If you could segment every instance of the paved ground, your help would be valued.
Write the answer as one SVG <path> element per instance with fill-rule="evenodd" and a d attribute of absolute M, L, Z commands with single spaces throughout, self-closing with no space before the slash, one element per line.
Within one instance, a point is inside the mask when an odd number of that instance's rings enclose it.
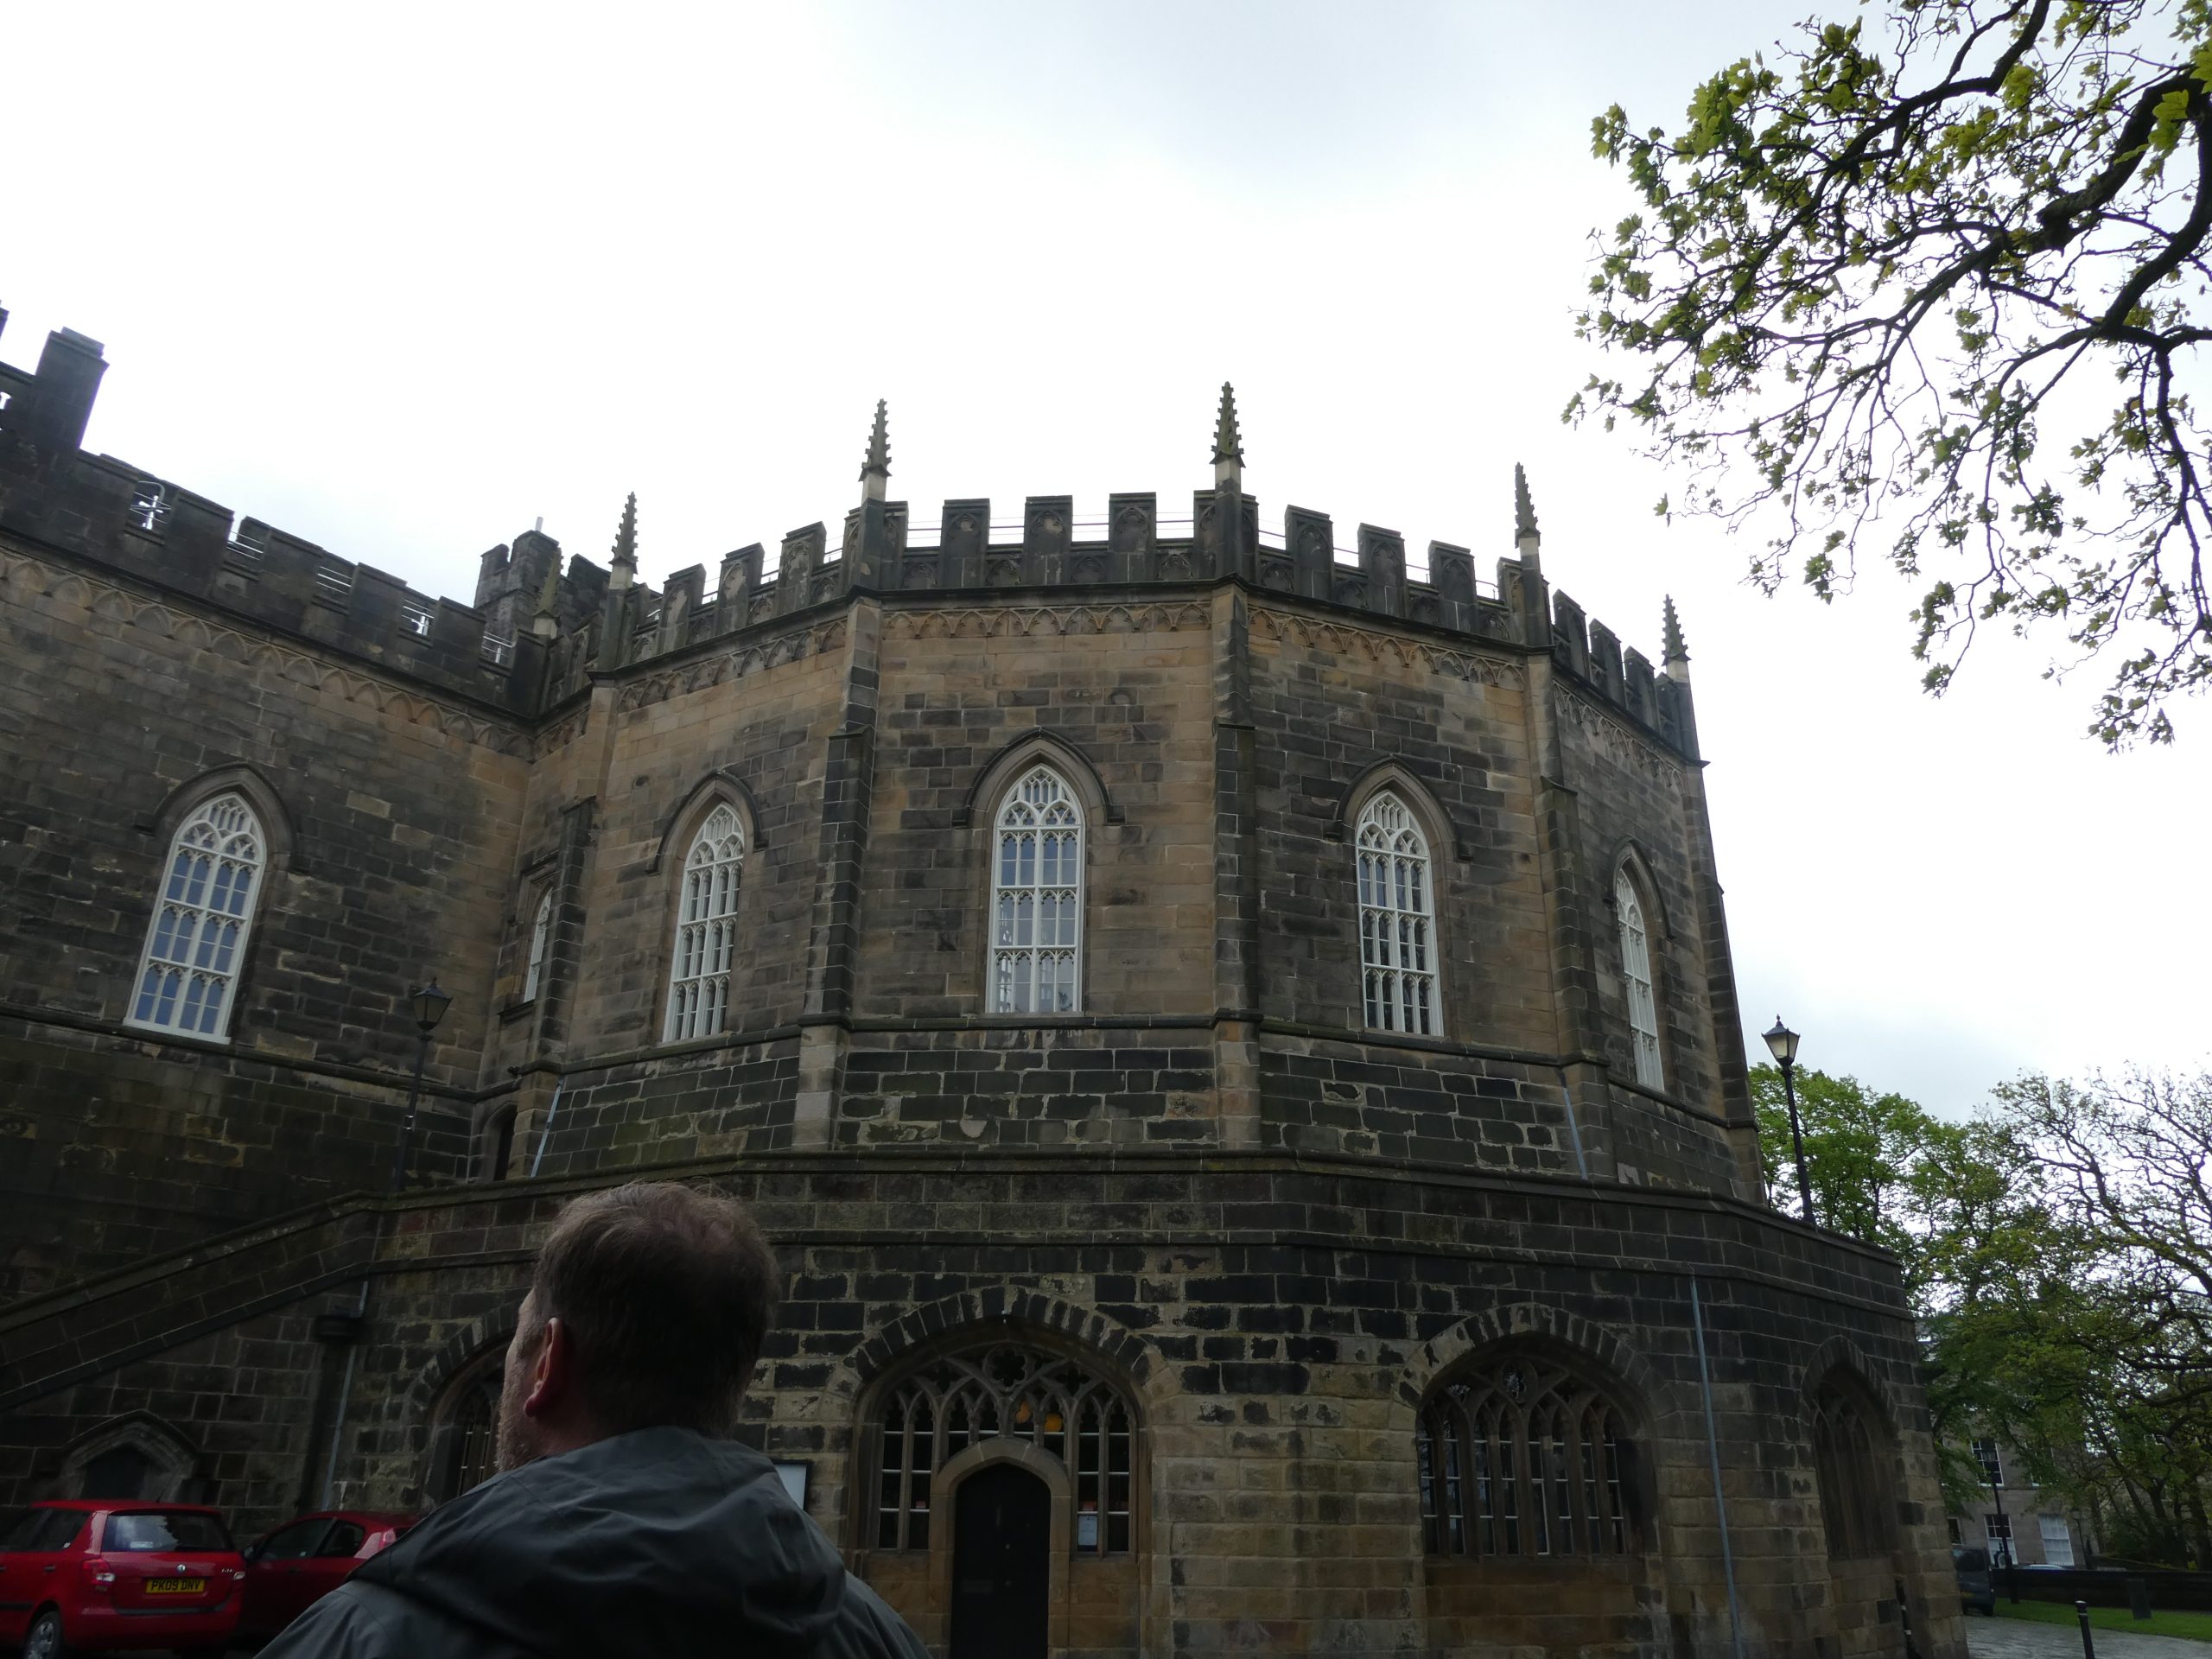
<path fill-rule="evenodd" d="M 2011 1620 L 1969 1616 L 1966 1620 L 1971 1659 L 2081 1659 L 2082 1648 L 2078 1629 Z M 2097 1628 L 2093 1634 L 2097 1659 L 2208 1659 L 2212 1645 L 2193 1640 Z"/>

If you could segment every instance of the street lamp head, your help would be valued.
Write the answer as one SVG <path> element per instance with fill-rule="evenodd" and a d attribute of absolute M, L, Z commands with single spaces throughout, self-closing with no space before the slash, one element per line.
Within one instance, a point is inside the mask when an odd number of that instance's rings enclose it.
<path fill-rule="evenodd" d="M 453 998 L 441 989 L 434 978 L 429 983 L 410 992 L 410 1000 L 415 1019 L 422 1033 L 427 1038 L 442 1021 Z"/>
<path fill-rule="evenodd" d="M 1777 1064 L 1786 1068 L 1794 1065 L 1800 1040 L 1799 1034 L 1787 1028 L 1778 1015 L 1773 1027 L 1763 1034 L 1764 1040 Z"/>

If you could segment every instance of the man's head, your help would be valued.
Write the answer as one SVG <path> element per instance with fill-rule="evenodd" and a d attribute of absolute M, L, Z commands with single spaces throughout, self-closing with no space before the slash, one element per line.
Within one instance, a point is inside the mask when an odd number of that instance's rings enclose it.
<path fill-rule="evenodd" d="M 506 1358 L 499 1430 L 500 1465 L 504 1469 L 639 1428 L 673 1425 L 717 1436 L 728 1434 L 773 1313 L 779 1274 L 772 1254 L 744 1208 L 727 1198 L 669 1183 L 634 1183 L 576 1199 L 562 1212 L 541 1249 Z"/>

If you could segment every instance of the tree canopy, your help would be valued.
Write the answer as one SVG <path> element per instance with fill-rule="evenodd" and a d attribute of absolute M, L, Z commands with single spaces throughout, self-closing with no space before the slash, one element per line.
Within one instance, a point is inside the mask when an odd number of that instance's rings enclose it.
<path fill-rule="evenodd" d="M 1643 205 L 1605 237 L 1581 333 L 1636 364 L 1622 379 L 1593 375 L 1567 415 L 1627 422 L 1687 480 L 1661 506 L 1766 529 L 1751 574 L 1770 593 L 1795 571 L 1824 601 L 1849 583 L 1862 553 L 1882 558 L 1920 587 L 1914 648 L 1931 692 L 1946 688 L 1980 625 L 2055 630 L 2051 672 L 2094 658 L 2107 675 L 2090 727 L 2108 746 L 2172 738 L 2171 705 L 2212 679 L 2212 624 L 2203 544 L 2212 528 L 2212 461 L 2193 390 L 2212 331 L 2206 251 L 2212 210 L 2212 0 L 1883 0 L 1851 22 L 1814 23 L 1775 60 L 1741 59 L 1696 88 L 1679 132 L 1635 129 L 1618 105 L 1594 122 L 1596 154 L 1624 169 Z"/>
<path fill-rule="evenodd" d="M 1871 1090 L 1854 1079 L 1805 1071 L 1797 1077 L 1809 1179 L 1819 1222 L 1897 1254 L 1927 1351 L 1927 1395 L 1953 1506 L 1976 1508 L 1981 1476 L 1970 1441 L 1993 1435 L 2026 1461 L 2028 1474 L 2058 1499 L 2088 1511 L 2102 1554 L 2172 1565 L 2212 1563 L 2212 1073 L 2181 1078 L 2134 1073 L 2082 1086 L 2031 1074 L 1998 1087 L 1987 1109 L 1964 1122 L 1937 1118 L 1905 1097 Z M 1779 1072 L 1763 1065 L 1751 1074 L 1771 1201 L 1795 1209 L 1796 1181 Z"/>

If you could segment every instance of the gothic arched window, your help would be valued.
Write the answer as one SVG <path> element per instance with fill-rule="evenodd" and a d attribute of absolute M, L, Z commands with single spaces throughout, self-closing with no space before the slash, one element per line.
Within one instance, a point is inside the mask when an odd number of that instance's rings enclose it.
<path fill-rule="evenodd" d="M 1114 1385 L 1073 1359 L 1009 1344 L 931 1360 L 899 1382 L 884 1399 L 876 1471 L 876 1515 L 870 1535 L 878 1549 L 926 1550 L 931 1545 L 932 1478 L 945 1464 L 972 1446 L 999 1436 L 1019 1439 L 1058 1459 L 1066 1471 L 1074 1505 L 1072 1548 L 1085 1556 L 1127 1554 L 1131 1548 L 1133 1414 Z"/>
<path fill-rule="evenodd" d="M 266 845 L 259 823 L 242 795 L 226 792 L 209 798 L 187 817 L 171 843 L 165 881 L 151 918 L 128 1024 L 223 1039 L 232 1017 L 234 993 L 258 898 L 259 879 L 266 867 Z"/>
<path fill-rule="evenodd" d="M 1811 1437 L 1827 1553 L 1832 1558 L 1853 1560 L 1884 1554 L 1892 1547 L 1894 1531 L 1877 1457 L 1877 1439 L 1868 1426 L 1866 1411 L 1834 1380 L 1816 1394 L 1812 1415 Z"/>
<path fill-rule="evenodd" d="M 552 894 L 550 887 L 542 894 L 536 910 L 530 944 L 522 999 L 525 1002 L 532 1001 L 538 995 L 550 935 L 552 918 Z"/>
<path fill-rule="evenodd" d="M 734 920 L 744 847 L 744 833 L 734 808 L 723 804 L 709 813 L 692 841 L 681 880 L 664 1040 L 673 1041 L 715 1035 L 724 1028 L 734 943 Z"/>
<path fill-rule="evenodd" d="M 1374 1029 L 1433 1036 L 1438 1031 L 1433 904 L 1427 842 L 1412 811 L 1396 794 L 1385 791 L 1372 797 L 1360 815 L 1357 840 L 1358 894 L 1365 1025 Z"/>
<path fill-rule="evenodd" d="M 500 1355 L 497 1354 L 474 1367 L 448 1399 L 433 1489 L 440 1502 L 454 1498 L 490 1479 L 498 1471 L 498 1415 L 504 1371 Z"/>
<path fill-rule="evenodd" d="M 1512 1353 L 1434 1391 L 1423 1408 L 1417 1429 L 1416 1461 L 1426 1548 L 1430 1554 L 1456 1557 L 1580 1557 L 1628 1554 L 1639 1547 L 1631 1447 L 1621 1411 L 1599 1387 L 1571 1371 L 1526 1353 Z"/>
<path fill-rule="evenodd" d="M 1660 1045 L 1659 1027 L 1643 906 L 1636 880 L 1624 865 L 1617 872 L 1615 897 L 1626 1000 L 1637 1082 L 1650 1088 L 1664 1087 L 1664 1073 Z"/>
<path fill-rule="evenodd" d="M 1080 936 L 1084 873 L 1082 814 L 1076 796 L 1057 772 L 1040 765 L 1024 774 L 1003 798 L 996 819 L 996 842 L 993 874 L 991 979 L 988 1007 L 994 1013 L 1068 1014 L 1080 1012 Z"/>

